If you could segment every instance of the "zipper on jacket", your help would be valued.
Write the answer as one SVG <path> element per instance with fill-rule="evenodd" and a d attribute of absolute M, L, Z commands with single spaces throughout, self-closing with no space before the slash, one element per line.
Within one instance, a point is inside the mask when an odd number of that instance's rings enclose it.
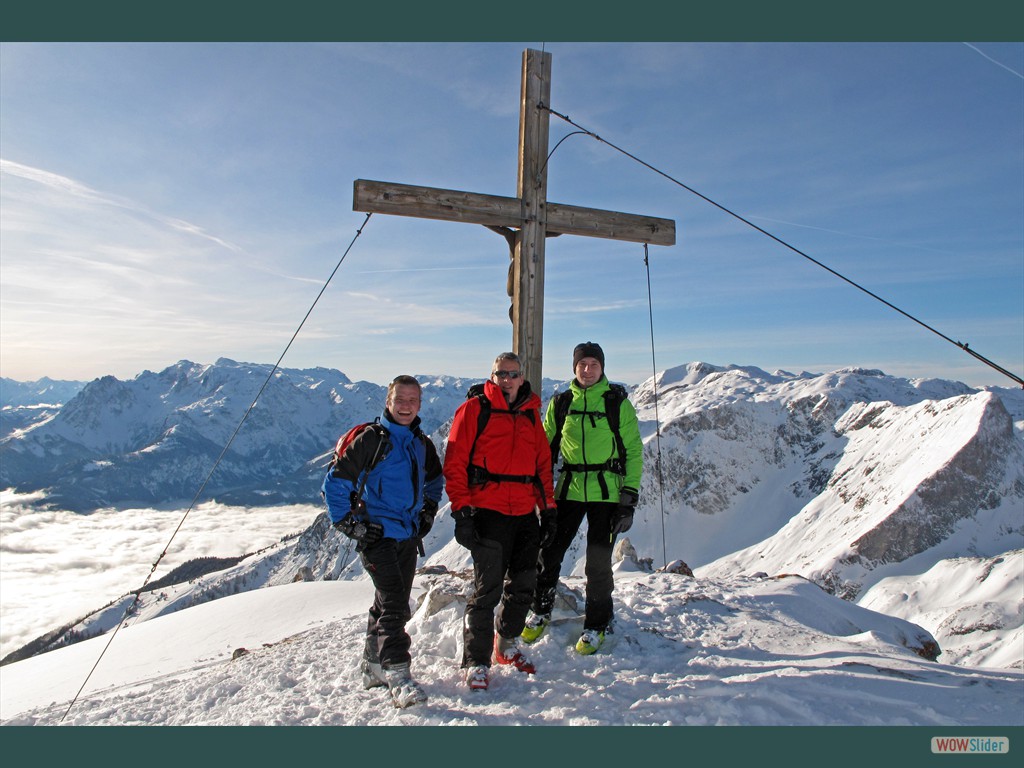
<path fill-rule="evenodd" d="M 587 463 L 586 440 L 586 420 L 589 416 L 589 407 L 588 396 L 589 388 L 583 389 L 584 401 L 584 412 L 581 417 L 581 458 L 584 465 Z M 582 474 L 584 504 L 589 504 L 588 485 L 588 479 L 589 471 L 585 470 Z"/>

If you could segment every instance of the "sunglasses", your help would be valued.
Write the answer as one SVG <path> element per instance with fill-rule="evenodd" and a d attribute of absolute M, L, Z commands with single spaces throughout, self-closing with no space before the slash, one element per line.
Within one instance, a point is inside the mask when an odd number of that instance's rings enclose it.
<path fill-rule="evenodd" d="M 501 379 L 518 379 L 522 375 L 520 371 L 493 371 L 492 375 L 497 377 Z"/>

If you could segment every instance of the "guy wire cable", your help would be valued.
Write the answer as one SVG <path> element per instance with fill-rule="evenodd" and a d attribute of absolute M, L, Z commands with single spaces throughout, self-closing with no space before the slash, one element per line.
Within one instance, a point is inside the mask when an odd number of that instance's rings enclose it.
<path fill-rule="evenodd" d="M 193 508 L 251 412 L 262 394 L 269 384 L 291 346 L 348 254 L 372 215 L 368 213 L 366 217 L 315 298 L 251 403 L 244 414 L 205 478 L 161 553 L 153 564 L 149 573 L 143 583 L 134 593 L 134 597 L 111 634 L 99 655 L 59 722 L 63 722 L 76 702 L 125 621 L 139 602 L 141 594 L 151 579 L 156 569 Z"/>
<path fill-rule="evenodd" d="M 542 102 L 538 107 L 547 111 L 583 132 L 658 174 L 700 198 L 827 271 L 943 339 L 971 355 L 976 359 L 1008 377 L 1024 388 L 1024 378 L 1018 376 L 970 348 L 969 343 L 956 341 L 835 270 L 771 233 L 664 172 L 580 125 Z"/>
<path fill-rule="evenodd" d="M 655 343 L 653 319 L 653 304 L 652 299 L 648 247 L 648 243 L 644 243 L 644 262 L 646 269 L 651 338 L 652 366 L 652 381 L 654 396 L 655 417 L 656 425 L 656 444 L 659 494 L 663 552 L 663 566 L 667 567 L 666 533 L 665 528 L 664 495 L 663 468 L 661 445 L 660 419 L 658 405 L 657 369 L 655 355 Z"/>

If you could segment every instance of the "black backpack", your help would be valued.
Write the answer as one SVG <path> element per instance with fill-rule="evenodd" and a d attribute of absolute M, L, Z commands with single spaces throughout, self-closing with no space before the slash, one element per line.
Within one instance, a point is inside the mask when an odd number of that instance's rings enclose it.
<path fill-rule="evenodd" d="M 553 462 L 557 462 L 564 424 L 568 413 L 589 416 L 592 425 L 596 427 L 596 419 L 604 416 L 613 434 L 618 455 L 601 464 L 569 464 L 563 460 L 560 472 L 566 473 L 567 477 L 563 483 L 561 496 L 563 500 L 567 493 L 572 472 L 597 472 L 604 500 L 609 499 L 609 491 L 602 472 L 607 471 L 624 476 L 626 451 L 620 432 L 620 409 L 622 402 L 629 397 L 624 385 L 609 382 L 609 389 L 603 393 L 605 413 L 586 411 L 570 410 L 573 394 L 571 388 L 559 393 L 553 398 L 556 429 L 550 444 Z"/>

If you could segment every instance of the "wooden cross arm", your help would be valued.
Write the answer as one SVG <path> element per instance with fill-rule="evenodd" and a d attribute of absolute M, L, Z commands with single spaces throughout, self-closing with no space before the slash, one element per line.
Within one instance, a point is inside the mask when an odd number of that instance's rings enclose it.
<path fill-rule="evenodd" d="M 547 234 L 570 234 L 669 246 L 675 244 L 675 221 L 667 219 L 553 203 L 549 202 L 547 206 Z"/>
<path fill-rule="evenodd" d="M 479 224 L 490 227 L 505 227 L 522 228 L 525 222 L 522 203 L 519 198 L 498 196 L 377 181 L 356 180 L 354 184 L 353 211 L 379 213 Z M 673 220 L 548 202 L 546 228 L 548 235 L 569 234 L 662 245 L 675 245 L 675 224 Z"/>

